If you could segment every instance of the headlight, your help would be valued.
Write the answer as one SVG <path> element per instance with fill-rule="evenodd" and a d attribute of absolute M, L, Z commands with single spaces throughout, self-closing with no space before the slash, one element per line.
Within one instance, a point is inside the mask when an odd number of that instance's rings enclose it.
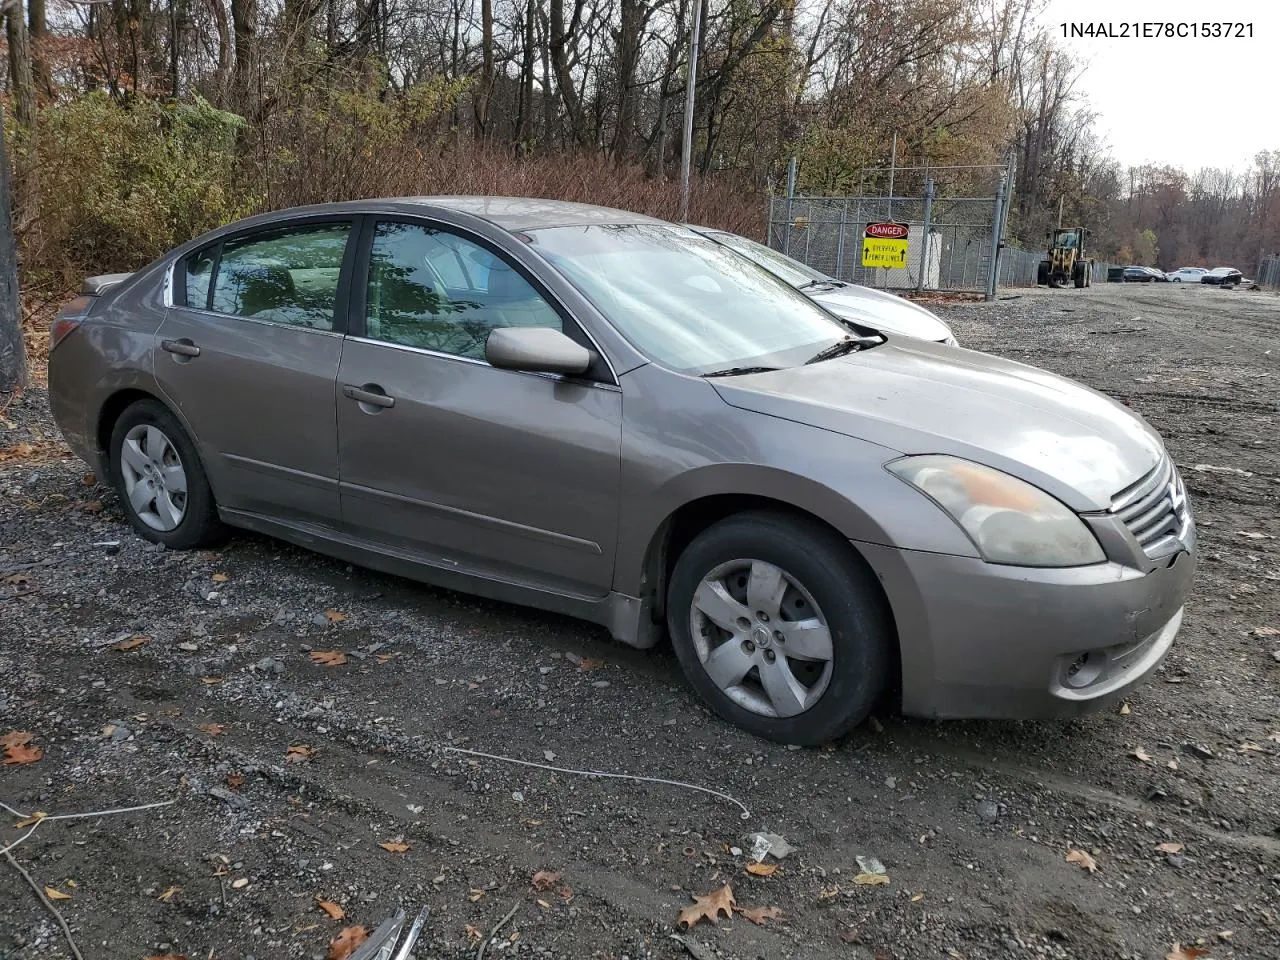
<path fill-rule="evenodd" d="M 942 341 L 944 345 L 952 347 L 958 347 L 959 345 L 957 340 L 954 335 L 949 335 Z"/>
<path fill-rule="evenodd" d="M 905 457 L 887 465 L 889 470 L 934 500 L 967 534 L 987 562 L 1040 567 L 1068 567 L 1104 562 L 1105 556 L 1095 537 L 1075 513 L 1042 490 L 997 470 L 970 461 L 943 455 Z"/>

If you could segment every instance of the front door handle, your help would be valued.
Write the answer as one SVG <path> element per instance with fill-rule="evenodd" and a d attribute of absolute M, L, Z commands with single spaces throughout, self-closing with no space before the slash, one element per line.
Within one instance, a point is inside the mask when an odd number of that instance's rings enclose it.
<path fill-rule="evenodd" d="M 361 404 L 381 408 L 390 408 L 394 406 L 396 400 L 385 393 L 381 387 L 375 384 L 367 384 L 360 386 L 345 384 L 342 389 L 343 396 L 356 401 Z"/>
<path fill-rule="evenodd" d="M 162 349 L 170 353 L 180 357 L 194 358 L 199 356 L 201 352 L 200 348 L 189 339 L 185 338 L 174 340 L 164 340 L 161 344 Z"/>

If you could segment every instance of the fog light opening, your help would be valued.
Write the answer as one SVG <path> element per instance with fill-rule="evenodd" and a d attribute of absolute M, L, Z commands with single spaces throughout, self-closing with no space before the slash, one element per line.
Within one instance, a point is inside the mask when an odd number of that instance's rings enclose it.
<path fill-rule="evenodd" d="M 1102 650 L 1083 651 L 1067 662 L 1063 674 L 1063 682 L 1065 686 L 1077 689 L 1086 687 L 1097 681 L 1104 671 L 1106 663 L 1106 652 Z"/>

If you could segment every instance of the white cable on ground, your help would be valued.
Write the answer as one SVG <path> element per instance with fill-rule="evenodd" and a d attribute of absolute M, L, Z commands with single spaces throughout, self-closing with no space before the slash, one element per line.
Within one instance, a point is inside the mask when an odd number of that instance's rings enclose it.
<path fill-rule="evenodd" d="M 48 821 L 80 819 L 85 819 L 133 812 L 169 806 L 177 802 L 176 799 L 133 806 L 78 813 L 47 815 L 40 817 L 25 834 L 9 845 L 0 850 L 0 855 L 6 854 L 28 839 L 42 824 Z M 0 806 L 14 815 L 27 820 L 27 816 L 0 800 Z"/>
<path fill-rule="evenodd" d="M 751 815 L 749 809 L 738 800 L 722 792 L 698 785 L 680 781 L 621 773 L 613 773 L 565 768 L 467 749 L 448 746 L 441 746 L 445 751 L 561 773 L 589 777 L 611 778 L 659 784 L 684 788 L 708 794 L 732 803 L 742 810 L 741 819 L 749 819 Z"/>

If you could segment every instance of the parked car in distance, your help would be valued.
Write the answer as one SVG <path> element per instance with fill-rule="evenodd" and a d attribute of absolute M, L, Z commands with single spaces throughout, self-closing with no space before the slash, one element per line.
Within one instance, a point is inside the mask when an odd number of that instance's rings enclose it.
<path fill-rule="evenodd" d="M 1225 286 L 1235 286 L 1240 284 L 1243 279 L 1241 271 L 1228 267 L 1218 267 L 1206 272 L 1201 278 L 1201 283 Z"/>
<path fill-rule="evenodd" d="M 934 313 L 904 298 L 894 294 L 838 280 L 765 245 L 730 232 L 691 225 L 693 230 L 754 262 L 843 319 L 891 334 L 898 334 L 958 346 L 958 342 L 948 325 Z"/>
<path fill-rule="evenodd" d="M 1153 282 L 1156 278 L 1151 268 L 1136 265 L 1124 267 L 1123 281 L 1127 283 L 1132 282 Z"/>
<path fill-rule="evenodd" d="M 1113 702 L 1158 667 L 1177 635 L 1196 563 L 1196 532 L 1181 478 L 1158 433 L 1127 407 L 1075 382 L 1013 361 L 907 337 L 856 332 L 787 284 L 691 229 L 619 210 L 531 198 L 429 197 L 337 203 L 272 212 L 222 227 L 180 246 L 133 275 L 91 279 L 53 321 L 48 369 L 51 409 L 71 448 L 114 486 L 135 532 L 175 550 L 215 543 L 230 525 L 260 532 L 364 566 L 603 623 L 620 642 L 650 648 L 667 632 L 690 684 L 725 718 L 762 737 L 793 744 L 823 744 L 860 722 L 890 689 L 908 715 L 1025 718 L 1078 714 Z"/>
<path fill-rule="evenodd" d="M 1204 275 L 1209 272 L 1207 268 L 1195 267 L 1183 267 L 1171 272 L 1166 275 L 1171 282 L 1180 282 L 1199 283 Z"/>

